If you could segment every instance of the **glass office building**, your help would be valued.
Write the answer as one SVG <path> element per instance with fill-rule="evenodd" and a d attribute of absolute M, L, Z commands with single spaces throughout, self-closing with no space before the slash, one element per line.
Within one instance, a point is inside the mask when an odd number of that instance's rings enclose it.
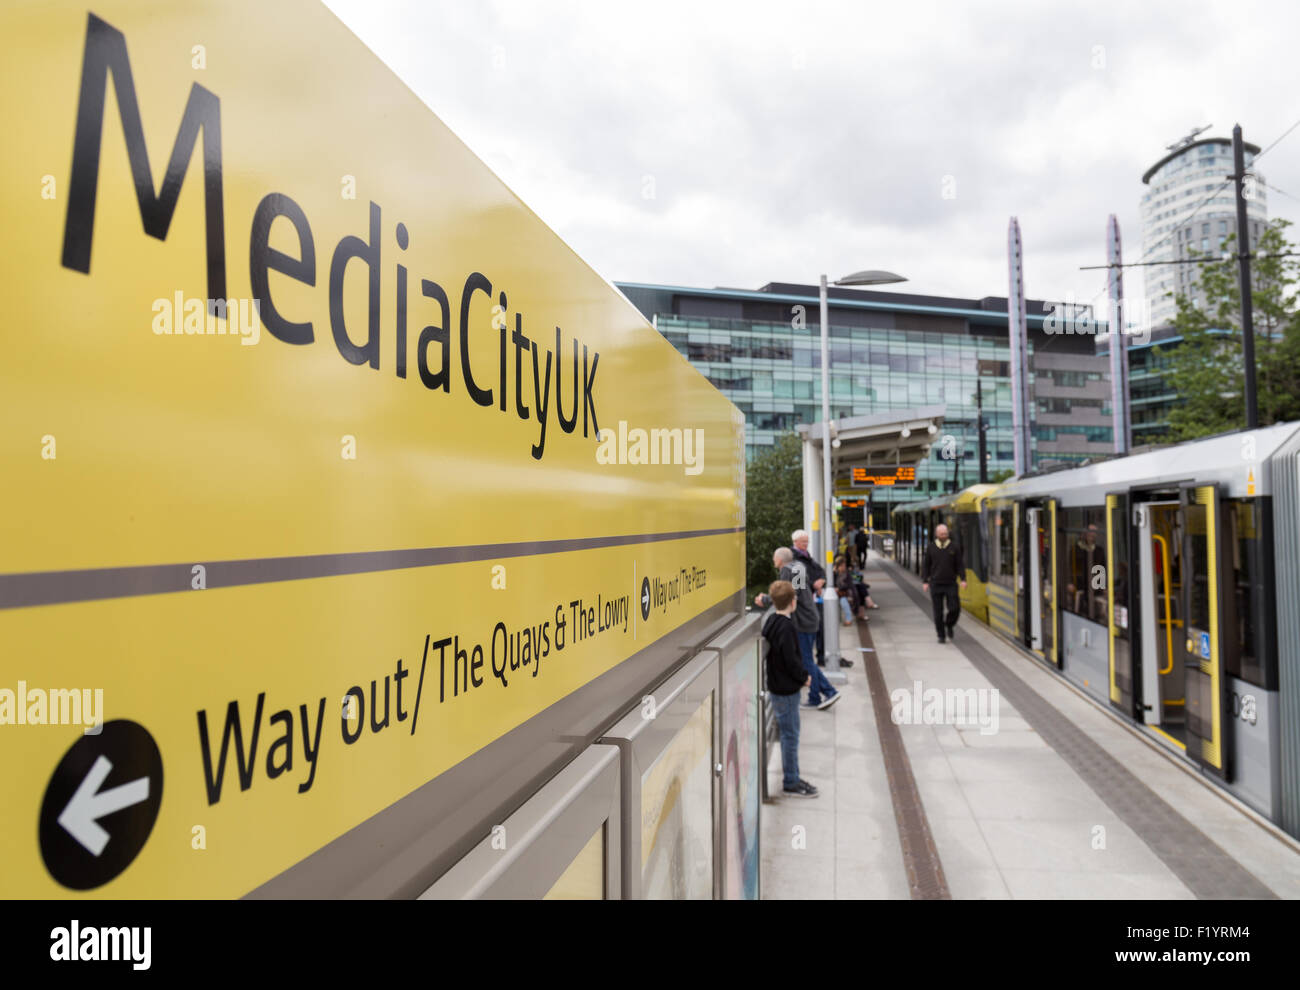
<path fill-rule="evenodd" d="M 918 468 L 917 488 L 876 492 L 876 507 L 969 485 L 979 481 L 976 392 L 982 392 L 990 479 L 1013 468 L 1007 299 L 1003 298 L 963 299 L 832 287 L 829 291 L 829 372 L 832 419 L 938 404 L 947 406 L 942 432 L 927 461 Z M 683 355 L 745 413 L 750 457 L 796 426 L 821 420 L 819 295 L 817 286 L 773 282 L 757 290 L 691 288 L 620 282 L 618 287 Z M 1028 300 L 1034 464 L 1044 466 L 1107 456 L 1113 451 L 1106 359 L 1096 354 L 1093 335 L 1044 333 L 1047 304 Z"/>

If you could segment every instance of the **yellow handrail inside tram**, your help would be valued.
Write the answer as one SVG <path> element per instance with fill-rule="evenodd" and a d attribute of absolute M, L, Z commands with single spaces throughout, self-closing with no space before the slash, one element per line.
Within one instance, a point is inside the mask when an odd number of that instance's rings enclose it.
<path fill-rule="evenodd" d="M 1173 622 L 1171 612 L 1171 594 L 1169 569 L 1170 563 L 1167 539 L 1160 535 L 1153 534 L 1152 539 L 1160 543 L 1162 558 L 1162 572 L 1164 588 L 1166 641 L 1168 656 L 1168 665 L 1157 671 L 1162 675 L 1171 673 L 1173 669 L 1174 656 L 1172 644 L 1172 634 Z"/>

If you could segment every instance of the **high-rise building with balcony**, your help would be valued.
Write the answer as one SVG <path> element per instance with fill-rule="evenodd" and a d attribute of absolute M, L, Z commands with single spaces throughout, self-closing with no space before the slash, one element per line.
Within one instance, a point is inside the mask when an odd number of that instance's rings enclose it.
<path fill-rule="evenodd" d="M 1198 288 L 1198 265 L 1176 263 L 1200 255 L 1219 255 L 1227 235 L 1236 233 L 1235 185 L 1224 178 L 1234 173 L 1231 139 L 1224 138 L 1189 138 L 1169 147 L 1169 152 L 1143 174 L 1143 182 L 1149 187 L 1142 197 L 1143 262 L 1167 262 L 1143 268 L 1146 300 L 1152 329 L 1170 325 L 1177 313 L 1176 296 L 1186 296 L 1194 305 L 1205 306 Z M 1250 247 L 1254 247 L 1267 222 L 1266 192 L 1261 176 L 1250 185 L 1247 212 Z M 1246 166 L 1249 170 L 1260 148 L 1247 142 L 1244 146 Z"/>

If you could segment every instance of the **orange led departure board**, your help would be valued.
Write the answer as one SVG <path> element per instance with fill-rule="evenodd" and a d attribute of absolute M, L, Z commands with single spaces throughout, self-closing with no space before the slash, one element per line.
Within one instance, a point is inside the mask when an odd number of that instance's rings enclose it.
<path fill-rule="evenodd" d="M 856 488 L 884 486 L 911 486 L 916 484 L 916 466 L 877 467 L 865 466 L 853 466 L 851 469 L 850 486 Z"/>

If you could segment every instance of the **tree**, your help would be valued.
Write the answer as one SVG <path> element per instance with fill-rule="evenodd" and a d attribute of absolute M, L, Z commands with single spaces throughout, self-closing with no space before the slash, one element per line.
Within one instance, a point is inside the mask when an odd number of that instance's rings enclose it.
<path fill-rule="evenodd" d="M 1184 296 L 1178 296 L 1175 323 L 1183 342 L 1169 350 L 1169 379 L 1179 396 L 1169 416 L 1170 438 L 1177 441 L 1240 429 L 1245 422 L 1239 267 L 1235 255 L 1235 234 L 1225 239 L 1223 257 L 1200 264 L 1196 281 L 1199 306 Z M 1290 222 L 1280 219 L 1269 224 L 1258 240 L 1251 267 L 1258 409 L 1260 425 L 1300 418 L 1300 318 L 1293 292 L 1300 266 L 1296 258 L 1280 256 L 1293 250 L 1285 232 Z"/>
<path fill-rule="evenodd" d="M 758 455 L 747 467 L 746 490 L 747 587 L 764 591 L 778 575 L 772 565 L 772 553 L 777 547 L 789 545 L 791 533 L 802 526 L 803 518 L 802 440 L 792 432 L 781 435 L 772 447 Z"/>

